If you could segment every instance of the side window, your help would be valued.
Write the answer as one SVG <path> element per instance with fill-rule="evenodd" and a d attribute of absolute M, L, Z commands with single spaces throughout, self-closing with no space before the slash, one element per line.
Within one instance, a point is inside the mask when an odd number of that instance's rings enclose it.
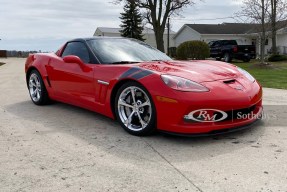
<path fill-rule="evenodd" d="M 214 47 L 215 42 L 213 41 L 211 41 L 208 43 L 209 47 Z"/>
<path fill-rule="evenodd" d="M 212 46 L 215 47 L 216 47 L 220 46 L 220 42 L 218 41 L 216 42 L 214 42 Z"/>
<path fill-rule="evenodd" d="M 229 43 L 229 41 L 222 41 L 222 45 L 228 45 Z"/>
<path fill-rule="evenodd" d="M 68 43 L 64 50 L 62 54 L 62 57 L 64 57 L 68 55 L 73 55 L 77 56 L 85 63 L 89 63 L 90 61 L 89 53 L 87 47 L 83 44 L 85 43 L 79 42 L 71 42 L 69 43 Z"/>

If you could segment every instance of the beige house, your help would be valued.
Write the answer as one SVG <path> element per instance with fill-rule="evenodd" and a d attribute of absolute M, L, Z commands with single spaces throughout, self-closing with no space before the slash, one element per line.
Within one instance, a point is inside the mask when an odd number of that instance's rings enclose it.
<path fill-rule="evenodd" d="M 122 28 L 114 28 L 102 27 L 98 27 L 95 32 L 94 35 L 95 36 L 100 36 L 117 37 L 121 37 L 120 30 Z M 146 43 L 154 47 L 156 47 L 156 42 L 154 32 L 153 30 L 149 28 L 145 28 L 143 32 L 143 38 L 144 38 Z M 174 31 L 170 31 L 170 38 L 169 36 L 170 42 L 170 46 L 168 47 L 175 47 L 175 44 L 174 37 L 176 33 Z M 165 52 L 167 52 L 167 39 L 168 37 L 167 30 L 165 30 L 164 34 Z"/>
<path fill-rule="evenodd" d="M 176 47 L 182 43 L 186 41 L 193 40 L 199 40 L 203 41 L 208 42 L 216 40 L 236 40 L 239 45 L 252 45 L 250 44 L 256 45 L 256 50 L 258 55 L 260 52 L 260 43 L 259 36 L 258 32 L 260 28 L 257 24 L 233 23 L 223 23 L 221 24 L 187 24 L 183 25 L 181 29 L 177 33 L 174 37 Z M 277 37 L 277 49 L 280 54 L 287 54 L 287 25 L 282 25 L 282 29 L 278 30 Z M 267 53 L 271 50 L 272 42 L 270 37 L 270 33 L 266 33 L 269 35 L 265 43 L 266 47 L 265 53 Z"/>

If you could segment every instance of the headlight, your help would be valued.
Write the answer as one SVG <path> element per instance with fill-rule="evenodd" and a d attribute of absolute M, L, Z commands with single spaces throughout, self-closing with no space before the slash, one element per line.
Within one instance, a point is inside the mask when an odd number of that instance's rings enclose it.
<path fill-rule="evenodd" d="M 237 67 L 237 68 L 242 75 L 243 75 L 252 82 L 255 82 L 255 78 L 245 70 L 239 67 Z"/>
<path fill-rule="evenodd" d="M 194 92 L 208 92 L 209 90 L 209 89 L 200 84 L 187 79 L 175 76 L 167 75 L 161 75 L 161 77 L 164 83 L 171 88 L 179 91 Z"/>

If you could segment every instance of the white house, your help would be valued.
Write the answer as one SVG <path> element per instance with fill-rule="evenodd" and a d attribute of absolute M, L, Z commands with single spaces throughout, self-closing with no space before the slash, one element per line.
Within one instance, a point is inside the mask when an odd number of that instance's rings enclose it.
<path fill-rule="evenodd" d="M 260 53 L 260 43 L 259 38 L 258 29 L 260 29 L 257 24 L 233 23 L 225 23 L 221 24 L 187 24 L 183 25 L 179 31 L 178 31 L 174 37 L 176 47 L 182 43 L 186 41 L 193 40 L 199 40 L 207 42 L 207 43 L 214 40 L 236 40 L 239 45 L 249 45 L 253 44 L 257 46 L 256 47 L 257 53 Z M 278 51 L 282 54 L 287 54 L 287 30 L 286 25 L 282 25 L 282 28 L 278 32 L 277 37 L 277 41 Z M 266 53 L 271 49 L 272 43 L 271 37 L 266 40 L 266 49 L 265 51 Z M 284 21 L 282 24 L 286 22 Z"/>
<path fill-rule="evenodd" d="M 102 27 L 98 27 L 95 32 L 94 35 L 95 36 L 103 36 L 116 37 L 120 37 L 121 35 L 120 30 L 122 29 L 120 28 L 114 28 Z M 149 28 L 145 28 L 143 31 L 143 38 L 144 38 L 146 43 L 154 47 L 158 47 L 156 45 L 156 42 L 154 32 L 153 30 Z M 170 42 L 170 46 L 168 47 L 175 47 L 175 44 L 174 37 L 176 33 L 174 31 L 170 30 L 170 38 L 169 36 Z M 167 30 L 165 30 L 164 34 L 165 52 L 167 52 L 167 39 L 168 37 Z"/>

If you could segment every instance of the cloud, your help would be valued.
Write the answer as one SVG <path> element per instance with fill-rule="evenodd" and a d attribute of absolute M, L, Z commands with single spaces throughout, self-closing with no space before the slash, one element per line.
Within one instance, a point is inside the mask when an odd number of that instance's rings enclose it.
<path fill-rule="evenodd" d="M 3 41 L 0 41 L 0 49 L 35 50 L 54 50 L 61 45 L 56 44 L 69 39 L 79 37 L 88 37 L 92 36 L 97 27 L 118 27 L 120 23 L 119 15 L 122 11 L 122 5 L 113 5 L 110 1 L 92 0 L 83 0 L 79 1 L 73 0 L 51 0 L 47 1 L 31 0 L 1 0 L 1 4 L 0 11 L 1 15 L 0 20 L 0 37 Z M 194 6 L 188 8 L 181 14 L 185 16 L 185 20 L 172 20 L 173 30 L 177 31 L 184 23 L 220 23 L 224 20 L 205 21 L 198 20 L 204 18 L 214 18 L 231 16 L 240 5 L 239 1 L 224 0 L 222 1 L 206 0 L 203 2 L 199 2 Z"/>
<path fill-rule="evenodd" d="M 64 37 L 87 36 L 91 36 L 98 25 L 114 25 L 118 26 L 120 22 L 118 18 L 121 8 L 113 5 L 105 1 L 85 0 L 79 1 L 71 0 L 67 0 L 55 1 L 57 0 L 43 1 L 28 0 L 22 1 L 5 0 L 0 9 L 1 14 L 6 16 L 0 18 L 0 25 L 5 27 L 1 35 L 9 39 L 17 37 L 34 37 L 38 38 L 49 37 Z"/>

